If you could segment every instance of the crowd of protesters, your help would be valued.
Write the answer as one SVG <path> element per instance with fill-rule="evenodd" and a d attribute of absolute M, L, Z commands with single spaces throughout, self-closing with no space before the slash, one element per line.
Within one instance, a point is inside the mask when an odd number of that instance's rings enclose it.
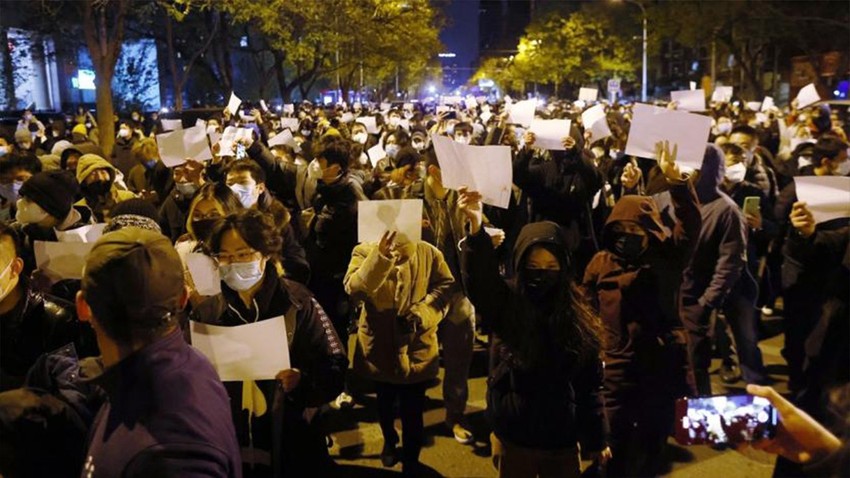
<path fill-rule="evenodd" d="M 661 474 L 677 398 L 722 392 L 710 380 L 712 358 L 720 354 L 720 380 L 772 400 L 784 424 L 775 440 L 753 444 L 779 454 L 775 476 L 840 476 L 848 470 L 850 338 L 850 217 L 817 223 L 808 205 L 797 198 L 795 177 L 849 175 L 847 118 L 825 105 L 752 110 L 741 101 L 710 102 L 711 132 L 698 169 L 683 168 L 674 145 L 658 143 L 655 158 L 626 156 L 633 105 L 604 103 L 610 135 L 597 139 L 581 119 L 586 103 L 553 100 L 536 108 L 538 118 L 572 120 L 559 149 L 541 149 L 534 133 L 510 119 L 510 101 L 482 99 L 451 105 L 421 103 L 313 105 L 306 102 L 282 110 L 246 106 L 204 117 L 212 159 L 190 158 L 169 168 L 161 158 L 162 119 L 133 111 L 116 121 L 117 136 L 110 156 L 101 150 L 95 117 L 81 107 L 71 119 L 43 123 L 26 110 L 12 138 L 0 137 L 0 439 L 2 476 L 333 476 L 325 416 L 346 413 L 362 398 L 350 388 L 354 376 L 372 383 L 383 441 L 380 462 L 415 477 L 421 472 L 426 390 L 441 385 L 448 430 L 461 445 L 488 438 L 499 477 L 572 477 L 580 475 L 580 455 L 612 478 Z M 210 361 L 190 345 L 192 323 L 234 327 L 284 317 L 287 334 L 272 339 L 289 350 L 291 366 L 271 380 L 221 382 Z M 478 190 L 445 187 L 433 137 L 445 136 L 465 145 L 499 145 L 511 148 L 513 184 L 507 209 L 484 204 Z M 358 202 L 389 199 L 422 199 L 422 241 L 405 242 L 388 230 L 378 242 L 358 243 Z M 95 224 L 107 224 L 87 256 L 81 278 L 55 277 L 39 266 L 40 248 Z M 476 437 L 466 417 L 473 352 L 477 338 L 488 344 L 487 413 L 490 437 Z M 791 402 L 776 394 L 758 346 L 766 319 L 781 312 Z M 187 262 L 195 254 L 208 255 L 219 272 L 221 293 L 206 295 L 196 287 Z M 249 130 L 230 142 L 233 127 Z M 270 141 L 285 132 L 291 141 Z"/>

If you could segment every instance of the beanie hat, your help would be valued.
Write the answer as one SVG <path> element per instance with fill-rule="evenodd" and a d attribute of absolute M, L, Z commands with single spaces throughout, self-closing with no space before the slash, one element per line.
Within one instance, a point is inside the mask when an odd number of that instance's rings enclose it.
<path fill-rule="evenodd" d="M 85 125 L 83 124 L 78 124 L 74 126 L 72 130 L 72 134 L 80 134 L 85 136 L 88 132 Z"/>
<path fill-rule="evenodd" d="M 24 129 L 17 129 L 14 137 L 16 143 L 27 141 L 31 142 L 32 138 L 31 134 L 28 130 Z"/>
<path fill-rule="evenodd" d="M 134 198 L 117 203 L 110 212 L 110 220 L 108 225 L 104 229 L 104 234 L 108 232 L 115 231 L 128 227 L 137 227 L 161 233 L 161 229 L 158 223 L 158 213 L 156 208 L 150 202 L 140 198 Z"/>
<path fill-rule="evenodd" d="M 18 194 L 37 204 L 49 214 L 60 221 L 65 219 L 70 212 L 76 196 L 79 192 L 79 186 L 73 175 L 65 171 L 53 170 L 38 173 L 34 175 L 23 184 Z"/>

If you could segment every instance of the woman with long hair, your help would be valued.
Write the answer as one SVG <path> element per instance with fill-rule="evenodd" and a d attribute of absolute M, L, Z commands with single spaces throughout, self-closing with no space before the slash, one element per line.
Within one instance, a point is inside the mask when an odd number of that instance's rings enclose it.
<path fill-rule="evenodd" d="M 507 282 L 499 276 L 499 264 L 492 242 L 482 226 L 482 206 L 480 193 L 460 189 L 459 205 L 470 220 L 470 229 L 464 245 L 463 273 L 470 299 L 492 332 L 487 398 L 487 413 L 493 428 L 491 438 L 494 463 L 501 477 L 576 477 L 580 475 L 578 449 L 579 443 L 583 453 L 604 463 L 612 456 L 606 442 L 607 423 L 604 416 L 600 390 L 602 383 L 601 338 L 600 321 L 583 299 L 576 286 L 565 237 L 560 227 L 551 221 L 527 224 L 519 234 L 513 252 L 517 279 Z"/>

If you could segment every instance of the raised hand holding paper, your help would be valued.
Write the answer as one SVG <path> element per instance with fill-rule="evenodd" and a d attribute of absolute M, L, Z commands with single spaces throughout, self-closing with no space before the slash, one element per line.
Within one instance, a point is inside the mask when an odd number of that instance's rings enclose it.
<path fill-rule="evenodd" d="M 586 102 L 593 102 L 597 101 L 598 97 L 598 90 L 595 88 L 580 88 L 578 100 Z"/>
<path fill-rule="evenodd" d="M 582 122 L 585 128 L 585 130 L 591 133 L 590 142 L 592 143 L 600 140 L 612 135 L 607 121 L 607 115 L 603 104 L 598 104 L 586 110 L 582 114 Z"/>
<path fill-rule="evenodd" d="M 232 92 L 228 102 L 227 109 L 231 115 L 236 115 L 242 102 L 240 98 L 236 96 L 234 92 Z"/>
<path fill-rule="evenodd" d="M 677 109 L 687 111 L 706 111 L 705 96 L 705 91 L 701 89 L 698 90 L 689 90 L 675 91 L 671 92 L 671 100 L 677 103 Z"/>
<path fill-rule="evenodd" d="M 281 118 L 281 127 L 284 129 L 288 129 L 293 132 L 297 131 L 299 124 L 299 120 L 296 118 Z"/>
<path fill-rule="evenodd" d="M 797 103 L 796 107 L 801 109 L 820 101 L 820 97 L 814 84 L 810 83 L 801 89 L 797 96 Z"/>
<path fill-rule="evenodd" d="M 771 109 L 774 109 L 775 107 L 774 99 L 770 96 L 766 96 L 763 101 L 761 105 L 761 111 L 767 111 Z"/>
<path fill-rule="evenodd" d="M 563 142 L 563 138 L 569 136 L 571 121 L 566 119 L 545 120 L 541 119 L 534 119 L 531 124 L 530 132 L 534 133 L 536 137 L 535 146 L 548 150 L 564 150 Z"/>
<path fill-rule="evenodd" d="M 625 154 L 640 157 L 656 159 L 656 145 L 660 142 L 668 141 L 671 148 L 678 147 L 677 163 L 690 168 L 700 169 L 711 127 L 711 118 L 703 116 L 680 111 L 675 111 L 644 104 L 634 104 L 633 119 L 626 147 Z"/>
<path fill-rule="evenodd" d="M 421 239 L 422 217 L 423 202 L 420 198 L 410 200 L 384 200 L 362 201 L 358 202 L 358 242 L 378 242 L 387 231 L 396 232 L 396 242 L 401 243 L 417 242 Z"/>
<path fill-rule="evenodd" d="M 284 104 L 283 107 L 283 112 L 286 113 L 294 113 L 294 104 Z"/>
<path fill-rule="evenodd" d="M 292 147 L 296 152 L 300 151 L 300 148 L 294 139 L 292 132 L 287 129 L 285 129 L 268 140 L 269 147 L 277 146 L 280 145 Z"/>
<path fill-rule="evenodd" d="M 281 316 L 244 325 L 230 327 L 211 325 L 190 321 L 191 344 L 209 359 L 222 381 L 272 380 L 282 370 L 291 369 L 285 317 Z"/>
<path fill-rule="evenodd" d="M 209 160 L 213 157 L 207 139 L 206 129 L 201 126 L 196 126 L 186 129 L 158 135 L 156 137 L 160 158 L 167 167 L 174 167 L 184 163 L 189 158 L 199 161 Z"/>
<path fill-rule="evenodd" d="M 794 178 L 797 196 L 800 201 L 805 203 L 814 217 L 816 224 L 834 219 L 850 217 L 850 177 L 840 176 L 799 176 Z"/>
<path fill-rule="evenodd" d="M 458 189 L 462 187 L 467 187 L 478 192 L 482 195 L 484 203 L 507 209 L 510 201 L 512 181 L 512 172 L 511 151 L 509 146 L 471 146 L 458 143 L 444 136 L 432 135 L 432 142 L 440 166 L 443 185 L 451 189 Z"/>

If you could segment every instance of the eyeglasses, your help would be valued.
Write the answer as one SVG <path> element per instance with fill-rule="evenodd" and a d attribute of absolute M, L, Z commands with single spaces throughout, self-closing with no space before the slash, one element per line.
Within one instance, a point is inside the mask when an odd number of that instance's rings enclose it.
<path fill-rule="evenodd" d="M 248 249 L 246 250 L 238 251 L 232 254 L 213 254 L 212 257 L 217 263 L 222 264 L 243 263 L 250 262 L 256 258 L 260 253 L 252 249 Z"/>
<path fill-rule="evenodd" d="M 201 213 L 196 211 L 193 215 L 192 218 L 193 221 L 209 219 L 218 219 L 223 216 L 217 211 L 212 211 L 206 214 Z"/>

